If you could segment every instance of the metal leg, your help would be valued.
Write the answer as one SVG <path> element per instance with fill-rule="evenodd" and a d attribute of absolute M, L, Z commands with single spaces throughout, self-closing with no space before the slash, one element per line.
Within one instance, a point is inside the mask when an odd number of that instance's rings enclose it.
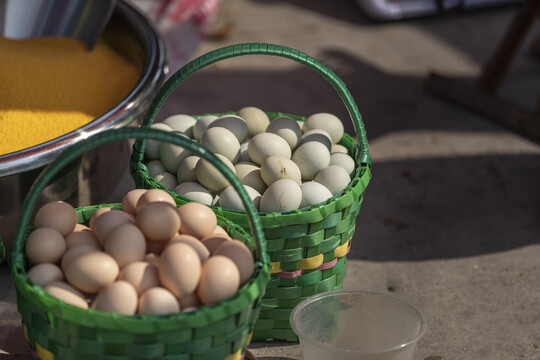
<path fill-rule="evenodd" d="M 425 89 L 458 104 L 476 111 L 508 127 L 514 131 L 532 140 L 540 143 L 540 103 L 534 111 L 521 108 L 507 101 L 500 99 L 497 95 L 497 91 L 516 53 L 533 22 L 540 13 L 540 0 L 526 0 L 516 15 L 496 49 L 486 64 L 478 78 L 473 83 L 432 73 L 425 80 Z"/>

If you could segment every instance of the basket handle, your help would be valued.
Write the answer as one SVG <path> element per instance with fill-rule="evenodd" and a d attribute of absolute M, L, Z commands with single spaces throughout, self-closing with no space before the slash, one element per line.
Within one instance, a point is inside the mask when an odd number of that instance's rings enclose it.
<path fill-rule="evenodd" d="M 312 68 L 331 84 L 341 98 L 347 109 L 351 118 L 355 132 L 358 138 L 359 150 L 359 163 L 371 166 L 371 159 L 369 155 L 367 137 L 361 115 L 355 102 L 343 81 L 331 70 L 310 56 L 300 51 L 279 45 L 256 43 L 246 43 L 244 44 L 233 45 L 214 50 L 199 57 L 186 64 L 170 77 L 160 89 L 158 93 L 154 98 L 142 121 L 142 125 L 147 127 L 151 125 L 159 110 L 167 98 L 176 87 L 178 85 L 198 70 L 217 62 L 229 58 L 247 55 L 269 55 L 287 58 Z M 145 145 L 144 141 L 133 146 L 139 161 L 143 160 Z"/>
<path fill-rule="evenodd" d="M 257 254 L 263 265 L 269 266 L 270 260 L 266 251 L 266 243 L 259 216 L 254 206 L 240 181 L 234 174 L 218 157 L 198 143 L 184 137 L 160 130 L 147 128 L 135 128 L 131 127 L 105 131 L 92 136 L 72 146 L 57 157 L 53 162 L 48 165 L 36 179 L 24 201 L 15 232 L 10 256 L 11 264 L 23 264 L 24 235 L 30 220 L 32 210 L 40 193 L 56 174 L 72 161 L 92 148 L 114 141 L 128 139 L 148 139 L 166 142 L 186 148 L 211 162 L 227 179 L 239 194 L 242 201 L 246 208 L 252 232 L 254 234 Z"/>

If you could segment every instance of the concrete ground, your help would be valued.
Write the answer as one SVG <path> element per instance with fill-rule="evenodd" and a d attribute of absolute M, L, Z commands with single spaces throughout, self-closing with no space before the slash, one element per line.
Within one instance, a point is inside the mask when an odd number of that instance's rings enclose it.
<path fill-rule="evenodd" d="M 373 178 L 365 193 L 365 200 L 358 218 L 344 289 L 369 289 L 393 294 L 411 301 L 423 310 L 428 320 L 428 327 L 416 350 L 415 360 L 491 359 L 495 360 L 540 359 L 540 261 L 540 146 L 476 114 L 431 95 L 424 90 L 423 81 L 430 71 L 466 78 L 476 77 L 515 13 L 516 6 L 469 13 L 385 23 L 374 22 L 361 13 L 353 0 L 229 0 L 223 2 L 210 37 L 197 48 L 196 55 L 230 44 L 246 42 L 270 42 L 302 50 L 327 65 L 346 83 L 363 116 L 373 161 Z M 235 110 L 250 105 L 267 110 L 306 115 L 317 112 L 332 112 L 347 122 L 347 113 L 334 90 L 314 72 L 289 60 L 272 57 L 250 56 L 221 62 L 197 73 L 175 90 L 160 114 L 160 118 L 175 113 L 194 114 Z M 533 110 L 540 94 L 540 65 L 528 47 L 539 28 L 536 24 L 520 49 L 499 96 Z M 16 310 L 14 290 L 9 286 L 1 301 L 0 358 L 15 359 L 26 353 Z M 302 359 L 300 347 L 297 343 L 256 342 L 248 348 L 260 360 Z M 134 186 L 127 175 L 114 193 L 119 194 Z M 0 278 L 2 285 L 10 282 L 5 265 Z M 116 194 L 106 200 L 118 201 Z"/>

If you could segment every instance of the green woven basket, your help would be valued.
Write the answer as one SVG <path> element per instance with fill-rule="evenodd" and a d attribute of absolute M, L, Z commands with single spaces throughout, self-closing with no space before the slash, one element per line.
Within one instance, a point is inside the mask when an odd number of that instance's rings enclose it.
<path fill-rule="evenodd" d="M 270 277 L 270 265 L 261 224 L 258 216 L 239 180 L 216 156 L 191 140 L 169 133 L 153 129 L 124 128 L 101 133 L 73 146 L 63 153 L 40 174 L 25 200 L 15 234 L 9 260 L 18 298 L 18 306 L 31 355 L 44 360 L 59 359 L 73 360 L 108 359 L 214 360 L 218 359 L 235 360 L 243 358 L 245 347 L 249 342 L 260 308 L 262 297 Z M 254 276 L 233 296 L 217 304 L 201 307 L 194 311 L 160 316 L 156 315 L 138 315 L 128 316 L 75 307 L 53 297 L 31 282 L 27 275 L 28 263 L 24 252 L 26 237 L 32 229 L 28 224 L 38 195 L 51 179 L 56 174 L 65 166 L 89 149 L 108 142 L 130 138 L 142 138 L 168 142 L 187 148 L 210 161 L 225 175 L 238 192 L 247 208 L 252 233 L 256 241 L 241 227 L 218 215 L 218 223 L 234 237 L 243 241 L 252 249 L 256 263 Z M 87 223 L 94 211 L 102 206 L 112 206 L 108 204 L 76 209 L 79 223 Z M 120 208 L 121 204 L 112 204 L 113 207 Z"/>
<path fill-rule="evenodd" d="M 297 337 L 291 329 L 289 322 L 289 317 L 292 310 L 298 303 L 308 297 L 322 292 L 341 288 L 346 272 L 346 258 L 355 227 L 355 221 L 360 209 L 364 192 L 371 178 L 371 166 L 366 135 L 359 111 L 350 93 L 343 82 L 328 68 L 302 52 L 282 46 L 255 43 L 230 46 L 210 52 L 190 62 L 176 72 L 161 88 L 144 117 L 141 127 L 150 127 L 160 108 L 172 91 L 187 78 L 197 71 L 220 60 L 245 55 L 267 55 L 278 56 L 294 60 L 313 69 L 330 83 L 343 101 L 350 115 L 358 140 L 345 134 L 341 142 L 348 150 L 355 160 L 357 166 L 351 182 L 343 191 L 325 202 L 307 208 L 286 212 L 271 212 L 259 213 L 267 244 L 267 250 L 271 260 L 272 276 L 267 288 L 253 336 L 253 340 L 270 340 L 275 339 L 297 341 Z M 151 177 L 144 163 L 145 140 L 134 143 L 131 168 L 133 176 L 138 187 L 145 188 L 158 188 L 166 190 L 180 203 L 192 201 L 166 189 Z M 212 207 L 215 212 L 248 230 L 248 218 L 244 212 Z M 304 117 L 278 113 L 268 113 L 271 120 L 283 114 L 298 120 L 304 120 Z"/>

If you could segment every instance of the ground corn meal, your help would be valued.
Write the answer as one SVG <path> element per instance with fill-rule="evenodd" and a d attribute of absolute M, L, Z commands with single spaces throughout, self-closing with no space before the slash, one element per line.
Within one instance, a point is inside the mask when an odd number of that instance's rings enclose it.
<path fill-rule="evenodd" d="M 58 137 L 82 126 L 109 110 L 130 92 L 139 77 L 139 72 L 134 65 L 117 53 L 104 42 L 99 42 L 90 52 L 86 45 L 75 39 L 69 38 L 40 38 L 21 40 L 11 40 L 0 38 L 0 155 L 24 149 Z"/>

